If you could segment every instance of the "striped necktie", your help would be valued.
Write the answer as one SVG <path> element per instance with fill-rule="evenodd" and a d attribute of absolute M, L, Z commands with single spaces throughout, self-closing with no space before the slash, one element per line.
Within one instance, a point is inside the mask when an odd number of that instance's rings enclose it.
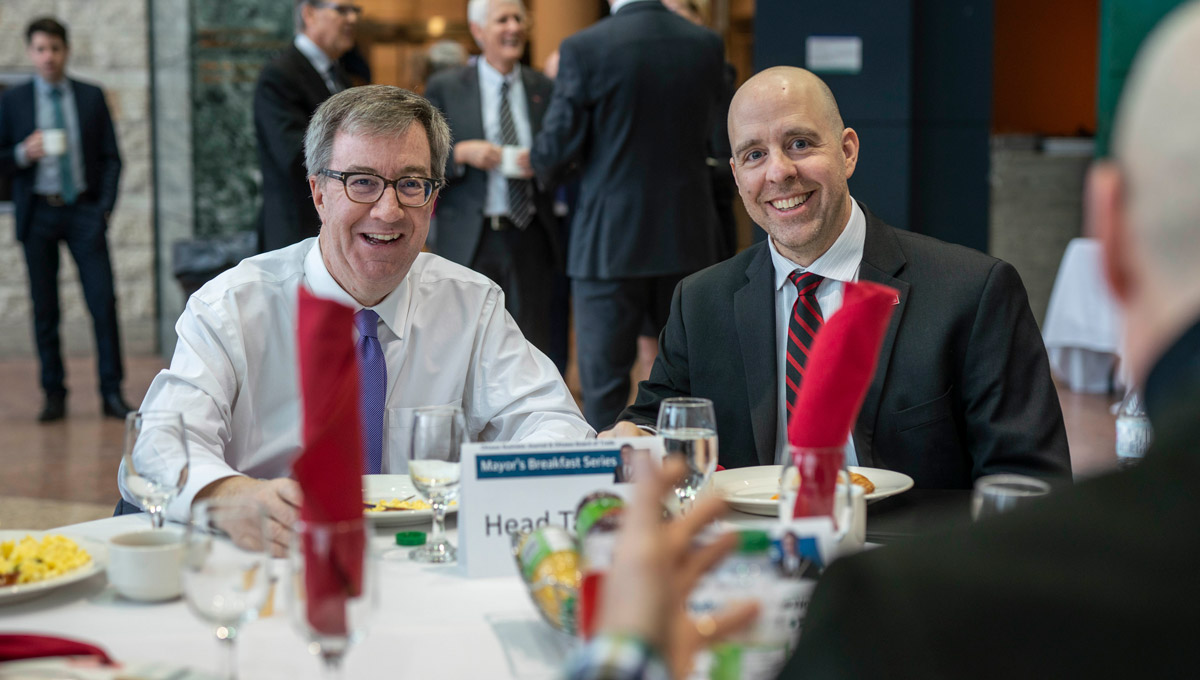
<path fill-rule="evenodd" d="M 797 287 L 798 295 L 789 320 L 786 362 L 786 410 L 790 421 L 800 384 L 804 375 L 807 358 L 812 346 L 813 340 L 824 321 L 816 296 L 817 289 L 823 280 L 821 276 L 797 270 L 788 275 L 788 279 Z"/>
<path fill-rule="evenodd" d="M 363 309 L 355 314 L 355 325 L 360 337 L 356 347 L 360 374 L 360 415 L 362 422 L 364 453 L 364 470 L 366 474 L 377 474 L 381 472 L 383 441 L 383 416 L 387 379 L 386 366 L 381 346 L 377 336 L 379 316 L 374 310 Z"/>
<path fill-rule="evenodd" d="M 532 182 L 528 180 L 508 178 L 507 183 L 509 218 L 519 229 L 525 229 L 533 217 L 532 192 Z M 500 95 L 500 115 L 501 141 L 504 146 L 520 146 L 512 115 L 509 97 L 509 81 L 505 80 L 502 85 Z"/>
<path fill-rule="evenodd" d="M 66 134 L 65 117 L 62 102 L 62 90 L 58 87 L 52 87 L 50 90 L 55 126 L 64 131 L 67 137 L 67 151 L 58 157 L 60 190 L 64 203 L 73 204 L 77 196 L 75 184 L 72 171 L 70 134 Z"/>

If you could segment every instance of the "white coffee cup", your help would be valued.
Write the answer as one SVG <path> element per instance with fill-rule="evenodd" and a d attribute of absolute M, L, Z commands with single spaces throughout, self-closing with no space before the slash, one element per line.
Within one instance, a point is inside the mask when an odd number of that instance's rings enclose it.
<path fill-rule="evenodd" d="M 529 150 L 525 148 L 516 146 L 503 146 L 501 149 L 502 156 L 500 168 L 501 172 L 507 177 L 518 178 L 525 178 L 526 173 L 520 166 L 518 162 L 518 157 L 524 152 Z"/>
<path fill-rule="evenodd" d="M 176 598 L 182 593 L 181 579 L 184 539 L 182 532 L 165 529 L 139 531 L 117 535 L 110 539 L 108 545 L 108 580 L 121 595 L 129 599 L 141 601 L 159 601 Z"/>
<path fill-rule="evenodd" d="M 45 154 L 51 156 L 59 156 L 66 153 L 66 133 L 64 129 L 46 129 L 42 131 L 42 144 Z"/>

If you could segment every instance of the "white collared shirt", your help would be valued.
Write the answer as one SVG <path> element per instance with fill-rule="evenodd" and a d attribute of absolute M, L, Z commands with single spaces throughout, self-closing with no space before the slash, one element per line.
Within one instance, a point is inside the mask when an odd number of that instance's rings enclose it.
<path fill-rule="evenodd" d="M 340 87 L 333 78 L 332 71 L 334 63 L 322 49 L 305 34 L 299 33 L 294 38 L 293 44 L 307 59 L 322 78 L 331 95 L 340 91 Z"/>
<path fill-rule="evenodd" d="M 240 473 L 263 479 L 286 477 L 302 447 L 302 422 L 296 341 L 298 287 L 304 285 L 316 295 L 361 308 L 332 278 L 322 259 L 316 237 L 247 260 L 207 284 L 191 297 L 175 328 L 179 338 L 170 367 L 154 378 L 141 408 L 173 410 L 184 413 L 191 467 L 185 491 L 167 507 L 167 518 L 185 521 L 195 494 L 213 481 Z M 402 283 L 373 309 L 380 315 L 379 337 L 387 365 L 383 473 L 406 472 L 413 409 L 433 405 L 461 405 L 471 441 L 571 441 L 593 436 L 552 361 L 527 342 L 505 308 L 500 287 L 479 274 L 434 255 L 421 252 Z M 137 466 L 154 464 L 139 452 L 134 456 Z M 121 493 L 127 501 L 138 503 L 121 481 Z"/>
<path fill-rule="evenodd" d="M 865 216 L 857 202 L 851 198 L 852 212 L 845 229 L 831 247 L 806 268 L 791 262 L 778 251 L 772 239 L 768 239 L 771 258 L 775 273 L 775 321 L 777 348 L 777 373 L 778 377 L 776 463 L 783 464 L 787 449 L 787 426 L 786 389 L 783 377 L 786 373 L 787 331 L 793 307 L 798 297 L 798 291 L 788 278 L 792 271 L 807 271 L 825 277 L 817 289 L 817 302 L 827 322 L 842 306 L 844 282 L 857 282 L 865 241 Z M 846 444 L 846 465 L 857 465 L 852 435 Z"/>
<path fill-rule="evenodd" d="M 532 144 L 532 134 L 527 101 L 521 76 L 521 64 L 516 64 L 508 74 L 502 74 L 488 63 L 486 59 L 480 58 L 477 62 L 480 88 L 482 121 L 486 140 L 498 146 L 503 146 L 500 118 L 500 97 L 502 85 L 506 80 L 509 84 L 509 101 L 515 129 L 520 147 L 529 148 Z M 487 172 L 486 194 L 484 215 L 509 216 L 507 179 L 498 166 Z"/>
<path fill-rule="evenodd" d="M 615 14 L 623 7 L 637 2 L 650 1 L 661 1 L 659 0 L 617 0 L 611 3 L 610 8 L 610 14 Z"/>

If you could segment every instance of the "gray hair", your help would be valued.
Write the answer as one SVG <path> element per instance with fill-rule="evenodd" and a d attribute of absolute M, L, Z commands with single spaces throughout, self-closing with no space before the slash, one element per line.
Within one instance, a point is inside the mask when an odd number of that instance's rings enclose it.
<path fill-rule="evenodd" d="M 321 0 L 295 0 L 294 5 L 294 15 L 295 33 L 299 34 L 303 33 L 305 29 L 305 25 L 303 17 L 302 9 L 304 5 L 317 6 Z"/>
<path fill-rule="evenodd" d="M 448 125 L 439 110 L 424 97 L 398 87 L 385 85 L 368 85 L 345 90 L 327 99 L 316 111 L 308 126 L 304 141 L 306 168 L 308 175 L 316 175 L 320 170 L 327 168 L 332 156 L 333 141 L 338 132 L 367 136 L 399 136 L 404 134 L 413 123 L 421 124 L 426 132 L 431 154 L 431 173 L 434 179 L 443 179 L 450 146 L 450 133 Z"/>
<path fill-rule="evenodd" d="M 467 11 L 468 22 L 482 26 L 486 23 L 488 14 L 492 4 L 496 2 L 506 2 L 518 5 L 521 9 L 522 15 L 526 15 L 526 8 L 521 0 L 469 0 Z"/>
<path fill-rule="evenodd" d="M 1200 129 L 1196 122 L 1200 109 L 1200 80 L 1194 70 L 1182 65 L 1200 63 L 1200 4 L 1193 3 L 1177 10 L 1152 34 L 1136 61 L 1119 105 L 1115 121 L 1113 146 L 1126 182 L 1128 216 L 1136 226 L 1135 237 L 1143 243 L 1156 264 L 1177 281 L 1193 276 L 1200 253 Z"/>

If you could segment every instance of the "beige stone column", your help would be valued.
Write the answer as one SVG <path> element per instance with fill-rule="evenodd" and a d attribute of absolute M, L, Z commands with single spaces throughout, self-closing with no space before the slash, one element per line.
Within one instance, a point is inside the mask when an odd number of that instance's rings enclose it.
<path fill-rule="evenodd" d="M 532 65 L 541 70 L 547 56 L 557 48 L 563 39 L 599 20 L 601 12 L 599 4 L 593 0 L 525 0 L 532 20 L 530 40 Z"/>

